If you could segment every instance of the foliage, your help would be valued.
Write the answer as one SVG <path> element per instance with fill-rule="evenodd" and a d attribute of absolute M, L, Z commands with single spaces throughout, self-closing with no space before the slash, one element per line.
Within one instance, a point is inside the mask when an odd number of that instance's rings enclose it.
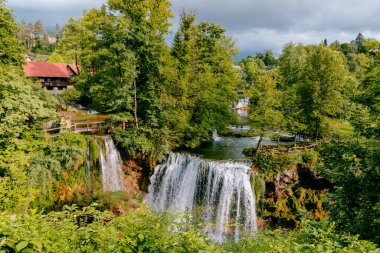
<path fill-rule="evenodd" d="M 317 164 L 319 158 L 319 154 L 318 152 L 314 150 L 311 150 L 304 153 L 302 153 L 301 157 L 303 165 L 304 164 L 306 164 L 312 168 L 314 168 Z"/>
<path fill-rule="evenodd" d="M 28 23 L 23 19 L 19 24 L 19 30 L 17 34 L 17 38 L 21 40 L 23 45 L 25 49 L 28 54 L 32 54 L 43 55 L 48 56 L 54 51 L 56 46 L 56 42 L 59 38 L 60 30 L 59 26 L 57 24 L 55 31 L 46 31 L 44 25 L 39 18 L 34 24 Z"/>
<path fill-rule="evenodd" d="M 76 206 L 66 207 L 64 211 L 42 215 L 34 211 L 26 215 L 9 215 L 5 214 L 0 216 L 0 250 L 7 252 L 150 252 L 343 252 L 379 252 L 375 245 L 366 241 L 360 241 L 357 237 L 341 234 L 336 234 L 331 225 L 316 223 L 306 223 L 303 229 L 298 232 L 284 232 L 279 230 L 259 232 L 256 236 L 247 235 L 238 242 L 230 241 L 223 244 L 215 244 L 208 240 L 205 234 L 199 232 L 189 223 L 178 223 L 173 216 L 165 214 L 155 214 L 145 209 L 130 212 L 119 217 L 115 217 L 109 212 L 102 213 L 96 210 L 96 204 L 79 210 Z"/>
<path fill-rule="evenodd" d="M 273 153 L 258 153 L 258 155 L 253 157 L 253 161 L 254 165 L 258 168 L 259 172 L 265 174 L 266 180 L 270 181 L 276 176 L 278 172 L 283 171 L 290 169 L 295 166 L 299 161 L 300 163 L 301 155 L 297 153 L 282 155 L 277 155 Z"/>
<path fill-rule="evenodd" d="M 0 222 L 0 235 L 1 239 L 0 250 L 11 250 L 19 247 L 14 251 L 19 252 L 21 248 L 31 248 L 35 252 L 43 251 L 48 252 L 216 252 L 216 248 L 201 234 L 190 225 L 180 224 L 162 215 L 156 215 L 145 209 L 131 212 L 120 217 L 114 217 L 110 212 L 101 213 L 95 210 L 94 206 L 76 211 L 77 207 L 73 206 L 60 213 L 51 213 L 47 215 L 34 214 L 24 215 L 1 215 Z"/>
<path fill-rule="evenodd" d="M 278 64 L 278 60 L 273 56 L 273 52 L 271 50 L 265 49 L 263 53 L 260 52 L 255 55 L 256 58 L 261 60 L 265 65 L 266 66 L 272 67 L 277 65 Z"/>
<path fill-rule="evenodd" d="M 2 0 L 0 2 L 0 39 L 1 37 L 0 44 L 0 64 L 8 64 L 21 65 L 24 61 L 22 56 L 23 50 L 20 40 L 16 38 L 17 33 L 19 28 L 15 23 L 13 15 L 10 10 L 5 7 L 5 2 Z"/>
<path fill-rule="evenodd" d="M 365 241 L 360 241 L 357 237 L 343 234 L 336 234 L 333 228 L 333 225 L 329 225 L 327 222 L 321 223 L 309 222 L 305 222 L 303 228 L 297 232 L 289 232 L 278 230 L 263 231 L 253 238 L 249 236 L 241 239 L 239 242 L 231 242 L 223 245 L 223 248 L 229 252 L 290 252 L 288 253 L 298 252 L 302 253 L 307 252 L 348 252 L 378 252 L 379 250 L 375 245 Z"/>
<path fill-rule="evenodd" d="M 164 86 L 163 100 L 162 106 L 167 109 L 163 114 L 167 117 L 169 128 L 174 130 L 179 136 L 182 145 L 189 147 L 196 147 L 201 143 L 210 139 L 210 129 L 224 129 L 231 119 L 231 114 L 230 105 L 236 98 L 234 92 L 235 86 L 240 81 L 236 70 L 233 69 L 232 60 L 236 50 L 230 38 L 225 35 L 225 30 L 218 25 L 202 22 L 198 25 L 195 24 L 196 16 L 192 13 L 182 13 L 180 27 L 176 34 L 171 53 L 175 60 L 172 64 L 178 63 L 176 68 L 177 72 L 171 73 L 173 79 Z"/>
<path fill-rule="evenodd" d="M 344 118 L 349 105 L 349 99 L 353 93 L 355 81 L 349 72 L 345 63 L 343 56 L 339 53 L 323 45 L 314 46 L 292 45 L 288 45 L 284 48 L 284 52 L 280 59 L 280 70 L 284 80 L 285 98 L 286 99 L 284 109 L 287 113 L 291 123 L 293 121 L 300 123 L 301 128 L 297 127 L 295 133 L 308 136 L 314 139 L 332 136 L 335 132 L 333 127 L 335 120 Z"/>
<path fill-rule="evenodd" d="M 168 131 L 165 129 L 158 130 L 145 128 L 131 128 L 124 131 L 120 129 L 116 129 L 113 133 L 115 140 L 119 147 L 121 147 L 124 152 L 126 152 L 127 158 L 132 159 L 140 159 L 149 158 L 147 159 L 149 162 L 158 161 L 162 161 L 170 151 L 170 138 L 168 135 Z"/>
<path fill-rule="evenodd" d="M 59 97 L 62 98 L 65 103 L 70 105 L 74 105 L 78 103 L 80 99 L 81 95 L 81 92 L 76 89 L 75 87 L 64 90 Z"/>
<path fill-rule="evenodd" d="M 16 143 L 27 135 L 34 131 L 35 133 L 42 130 L 43 124 L 53 116 L 54 116 L 53 109 L 56 103 L 53 97 L 39 87 L 23 77 L 19 69 L 11 66 L 1 66 L 0 69 L 0 147 L 3 148 L 6 146 Z"/>
<path fill-rule="evenodd" d="M 30 204 L 34 199 L 36 192 L 29 184 L 29 178 L 25 169 L 28 165 L 33 153 L 37 151 L 43 141 L 43 124 L 55 115 L 53 110 L 55 103 L 54 98 L 39 87 L 24 78 L 17 67 L 0 64 L 0 200 L 0 211 L 9 210 L 16 212 L 25 212 Z"/>
<path fill-rule="evenodd" d="M 378 183 L 380 179 L 380 170 L 379 161 L 380 157 L 379 142 L 375 140 L 338 140 L 322 145 L 321 154 L 323 164 L 320 169 L 324 176 L 333 182 L 335 186 L 334 191 L 330 193 L 331 203 L 330 214 L 332 219 L 336 224 L 338 229 L 360 235 L 363 238 L 372 240 L 379 244 L 380 213 L 379 209 L 380 201 L 379 197 L 380 189 Z"/>
<path fill-rule="evenodd" d="M 248 56 L 247 58 L 241 60 L 238 64 L 241 68 L 241 73 L 243 81 L 242 86 L 244 87 L 239 87 L 245 92 L 247 88 L 248 89 L 252 87 L 255 83 L 258 77 L 264 70 L 265 66 L 261 59 L 259 59 L 255 57 Z"/>
<path fill-rule="evenodd" d="M 268 73 L 265 73 L 257 78 L 256 84 L 254 85 L 250 91 L 250 104 L 251 112 L 249 117 L 249 121 L 252 131 L 260 138 L 257 146 L 256 153 L 260 147 L 261 143 L 263 137 L 268 135 L 274 132 L 280 132 L 285 128 L 286 122 L 283 114 L 281 110 L 281 102 L 280 104 L 281 91 L 278 90 L 276 82 L 272 76 Z"/>

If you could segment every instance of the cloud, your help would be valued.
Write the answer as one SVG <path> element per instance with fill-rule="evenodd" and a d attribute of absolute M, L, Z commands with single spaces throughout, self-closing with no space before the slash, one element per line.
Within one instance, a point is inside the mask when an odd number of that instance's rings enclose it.
<path fill-rule="evenodd" d="M 380 0 L 321 0 L 317 1 L 311 0 L 190 0 L 172 0 L 172 9 L 177 17 L 172 20 L 173 26 L 171 30 L 175 31 L 178 27 L 178 17 L 182 10 L 195 10 L 199 21 L 203 21 L 219 23 L 228 30 L 228 34 L 234 37 L 242 55 L 252 54 L 265 49 L 272 49 L 276 54 L 280 53 L 283 45 L 291 41 L 317 44 L 325 38 L 330 42 L 337 40 L 342 41 L 349 41 L 355 38 L 358 33 L 362 32 L 366 37 L 380 38 L 380 19 L 378 15 L 380 11 Z M 21 0 L 9 0 L 8 6 L 14 10 L 18 20 L 24 19 L 35 22 L 39 18 L 47 25 L 53 26 L 57 23 L 63 24 L 71 17 L 80 17 L 83 10 L 98 7 L 107 0 L 35 0 L 31 1 Z"/>
<path fill-rule="evenodd" d="M 39 19 L 44 23 L 46 27 L 51 28 L 58 24 L 63 25 L 67 22 L 70 17 L 78 18 L 82 16 L 83 10 L 87 10 L 92 8 L 101 6 L 107 0 L 35 0 L 31 1 L 23 0 L 8 0 L 7 7 L 13 10 L 17 21 L 24 19 L 28 22 L 34 23 Z"/>

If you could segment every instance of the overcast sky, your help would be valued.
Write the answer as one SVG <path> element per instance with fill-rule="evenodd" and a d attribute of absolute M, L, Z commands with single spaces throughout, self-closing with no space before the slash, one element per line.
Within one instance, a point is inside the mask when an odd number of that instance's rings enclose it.
<path fill-rule="evenodd" d="M 198 21 L 206 21 L 219 23 L 228 30 L 228 34 L 234 38 L 241 52 L 241 57 L 270 48 L 277 56 L 281 51 L 284 44 L 289 42 L 314 43 L 319 43 L 326 37 L 329 43 L 336 40 L 347 41 L 353 40 L 360 31 L 367 37 L 380 38 L 380 0 L 374 0 L 240 0 L 172 0 L 172 9 L 177 17 L 183 10 L 195 10 L 198 16 Z M 8 0 L 7 6 L 13 10 L 18 22 L 22 19 L 33 22 L 40 18 L 47 27 L 54 27 L 56 23 L 62 25 L 71 17 L 80 17 L 83 10 L 99 6 L 107 0 Z M 178 26 L 178 18 L 172 21 L 174 31 Z"/>

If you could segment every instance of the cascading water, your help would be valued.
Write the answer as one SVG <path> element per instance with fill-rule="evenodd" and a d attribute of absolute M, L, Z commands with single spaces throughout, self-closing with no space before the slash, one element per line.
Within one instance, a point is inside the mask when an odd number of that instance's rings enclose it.
<path fill-rule="evenodd" d="M 87 146 L 86 157 L 85 167 L 86 171 L 86 178 L 88 191 L 90 194 L 92 190 L 91 173 L 90 156 L 90 146 L 89 142 Z"/>
<path fill-rule="evenodd" d="M 212 137 L 214 141 L 220 141 L 221 140 L 221 136 L 220 138 L 217 132 L 218 131 L 214 129 L 212 133 Z"/>
<path fill-rule="evenodd" d="M 189 212 L 193 215 L 202 219 L 205 225 L 205 230 L 213 240 L 220 242 L 231 236 L 238 241 L 240 232 L 250 232 L 257 231 L 255 197 L 250 183 L 251 171 L 249 164 L 238 162 L 217 162 L 201 160 L 200 158 L 185 154 L 171 153 L 166 163 L 157 166 L 151 180 L 146 201 L 154 209 L 160 211 L 168 210 L 172 212 Z"/>
<path fill-rule="evenodd" d="M 99 148 L 100 152 L 99 157 L 100 155 L 100 165 L 101 169 L 102 181 L 103 191 L 107 191 L 112 192 L 126 190 L 123 183 L 122 166 L 122 161 L 119 153 L 117 150 L 111 137 L 103 137 L 104 142 L 105 146 L 106 155 L 105 157 L 101 148 Z"/>

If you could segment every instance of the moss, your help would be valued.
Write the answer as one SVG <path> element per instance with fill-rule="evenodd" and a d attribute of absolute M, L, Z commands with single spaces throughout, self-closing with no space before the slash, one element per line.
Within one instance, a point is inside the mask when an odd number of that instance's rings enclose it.
<path fill-rule="evenodd" d="M 98 146 L 95 141 L 90 141 L 89 144 L 89 150 L 90 164 L 91 168 L 95 168 L 99 159 L 99 150 Z"/>
<path fill-rule="evenodd" d="M 251 183 L 253 190 L 255 194 L 256 199 L 256 203 L 260 203 L 262 200 L 264 194 L 265 188 L 264 183 L 265 185 L 265 183 L 264 179 L 259 177 L 260 176 L 253 176 L 251 180 Z"/>
<path fill-rule="evenodd" d="M 293 228 L 299 226 L 302 217 L 306 215 L 312 219 L 321 219 L 327 216 L 327 212 L 324 209 L 324 201 L 327 190 L 324 185 L 316 188 L 311 187 L 320 183 L 320 178 L 316 177 L 309 177 L 313 182 L 309 184 L 304 183 L 305 177 L 300 177 L 298 167 L 312 168 L 316 166 L 318 161 L 318 153 L 313 150 L 305 153 L 294 153 L 283 155 L 271 153 L 261 153 L 257 156 L 253 158 L 254 167 L 265 179 L 267 189 L 265 202 L 265 210 L 261 210 L 263 219 L 271 221 L 271 225 L 279 225 Z M 258 182 L 254 182 L 256 187 L 259 188 Z"/>

